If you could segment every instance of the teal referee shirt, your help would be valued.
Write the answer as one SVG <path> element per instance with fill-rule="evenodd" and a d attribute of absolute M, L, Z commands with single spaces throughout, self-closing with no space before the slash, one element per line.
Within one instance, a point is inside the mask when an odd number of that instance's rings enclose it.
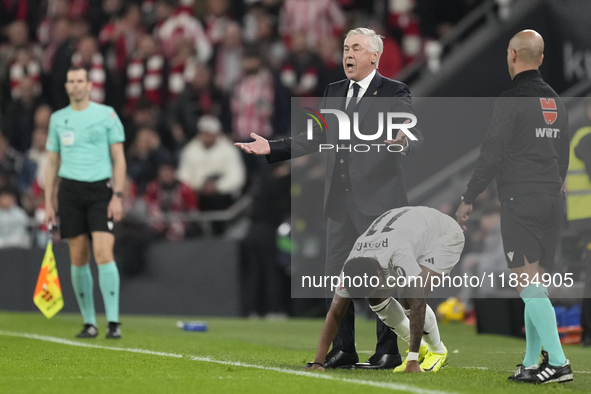
<path fill-rule="evenodd" d="M 88 107 L 81 111 L 75 111 L 69 106 L 53 113 L 50 119 L 49 133 L 46 145 L 46 150 L 61 154 L 61 163 L 58 174 L 62 178 L 86 182 L 94 182 L 107 179 L 112 177 L 112 162 L 110 152 L 110 145 L 125 141 L 123 125 L 112 107 L 91 102 Z"/>

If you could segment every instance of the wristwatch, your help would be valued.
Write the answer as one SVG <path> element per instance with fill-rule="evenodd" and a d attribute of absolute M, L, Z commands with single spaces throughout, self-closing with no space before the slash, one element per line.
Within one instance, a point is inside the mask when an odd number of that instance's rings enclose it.
<path fill-rule="evenodd" d="M 116 196 L 120 198 L 123 198 L 123 192 L 120 191 L 112 193 L 115 195 L 113 196 Z"/>

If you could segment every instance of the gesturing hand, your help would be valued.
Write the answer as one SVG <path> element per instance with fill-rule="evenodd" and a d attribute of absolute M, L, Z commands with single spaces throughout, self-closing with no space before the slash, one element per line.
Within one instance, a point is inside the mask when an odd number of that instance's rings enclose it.
<path fill-rule="evenodd" d="M 462 201 L 456 212 L 456 217 L 458 222 L 460 226 L 463 230 L 467 230 L 465 223 L 468 221 L 470 213 L 471 213 L 473 208 L 472 204 L 467 204 L 463 202 Z"/>
<path fill-rule="evenodd" d="M 255 141 L 248 143 L 235 143 L 235 145 L 247 153 L 257 155 L 265 155 L 270 154 L 270 146 L 268 141 L 264 138 L 254 133 L 249 134 Z"/>

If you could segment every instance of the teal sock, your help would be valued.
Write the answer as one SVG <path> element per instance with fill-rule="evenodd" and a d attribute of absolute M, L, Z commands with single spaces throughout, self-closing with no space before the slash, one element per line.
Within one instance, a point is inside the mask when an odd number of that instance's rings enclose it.
<path fill-rule="evenodd" d="M 96 316 L 93 295 L 93 279 L 89 264 L 87 264 L 81 267 L 71 266 L 71 280 L 78 304 L 85 324 L 91 324 L 96 326 Z"/>
<path fill-rule="evenodd" d="M 99 276 L 99 286 L 103 297 L 106 315 L 108 322 L 119 322 L 119 297 L 120 279 L 118 269 L 116 264 L 113 260 L 113 262 L 98 266 Z"/>
<path fill-rule="evenodd" d="M 539 358 L 542 348 L 542 343 L 535 326 L 531 316 L 531 312 L 530 308 L 526 308 L 524 313 L 525 317 L 526 337 L 526 352 L 523 361 L 523 365 L 527 368 L 535 365 L 536 367 L 538 366 Z"/>
<path fill-rule="evenodd" d="M 563 351 L 558 334 L 556 317 L 554 309 L 548 297 L 546 289 L 542 286 L 532 284 L 523 290 L 520 295 L 523 299 L 525 303 L 526 316 L 530 318 L 540 339 L 541 344 L 548 353 L 550 366 L 561 366 L 566 363 L 566 358 Z"/>

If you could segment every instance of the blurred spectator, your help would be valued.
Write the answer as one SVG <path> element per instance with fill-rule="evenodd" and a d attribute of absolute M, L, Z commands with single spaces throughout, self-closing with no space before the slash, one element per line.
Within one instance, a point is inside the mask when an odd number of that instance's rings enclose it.
<path fill-rule="evenodd" d="M 149 184 L 145 195 L 149 216 L 154 219 L 160 219 L 162 214 L 175 213 L 183 213 L 197 209 L 197 199 L 190 187 L 176 178 L 176 166 L 170 160 L 159 165 L 157 179 Z M 179 240 L 183 239 L 187 226 L 180 216 L 172 218 L 170 221 L 158 220 L 153 221 L 151 225 L 155 229 L 169 240 Z"/>
<path fill-rule="evenodd" d="M 245 167 L 238 149 L 222 134 L 221 123 L 216 117 L 207 115 L 200 118 L 197 127 L 200 133 L 190 141 L 181 152 L 178 174 L 178 179 L 190 186 L 198 195 L 201 210 L 220 210 L 228 208 L 240 194 L 246 180 Z"/>
<path fill-rule="evenodd" d="M 251 47 L 245 51 L 242 62 L 242 76 L 233 93 L 231 101 L 231 106 L 233 126 L 232 135 L 235 141 L 251 141 L 250 133 L 256 133 L 264 137 L 270 137 L 273 133 L 271 123 L 274 107 L 274 88 L 272 75 L 268 69 L 264 67 L 262 57 L 256 49 Z"/>
<path fill-rule="evenodd" d="M 223 41 L 226 34 L 227 25 L 233 22 L 229 15 L 229 0 L 207 0 L 207 13 L 205 19 L 205 33 L 211 45 L 215 46 L 219 44 Z"/>
<path fill-rule="evenodd" d="M 31 147 L 24 156 L 33 163 L 35 163 L 36 170 L 35 179 L 30 189 L 22 195 L 21 202 L 22 206 L 28 214 L 40 215 L 42 211 L 44 216 L 44 199 L 43 190 L 45 185 L 44 182 L 44 173 L 48 155 L 45 147 L 49 130 L 41 128 L 36 128 L 33 133 L 32 143 Z M 39 220 L 39 224 L 43 222 L 43 220 Z M 40 230 L 46 230 L 44 227 Z"/>
<path fill-rule="evenodd" d="M 8 189 L 2 189 L 0 192 L 0 248 L 17 247 L 28 248 L 31 242 L 28 230 L 29 219 L 24 210 L 17 205 L 17 195 L 15 191 Z"/>
<path fill-rule="evenodd" d="M 135 183 L 137 188 L 138 194 L 143 194 L 148 184 L 154 180 L 156 176 L 156 172 L 160 165 L 169 159 L 169 155 L 165 148 L 161 145 L 160 138 L 154 130 L 147 128 L 139 130 L 131 147 L 127 153 L 127 172 L 129 176 Z"/>
<path fill-rule="evenodd" d="M 87 14 L 89 6 L 89 1 L 91 0 L 70 0 L 70 6 L 69 17 L 74 19 L 83 17 Z"/>
<path fill-rule="evenodd" d="M 38 62 L 41 58 L 41 49 L 39 45 L 29 41 L 29 30 L 26 22 L 19 20 L 9 25 L 6 30 L 8 41 L 0 47 L 0 86 L 4 87 L 8 73 L 9 68 L 17 59 L 20 54 L 19 65 L 26 67 L 21 70 L 24 76 L 30 70 L 27 68 L 30 62 Z M 11 88 L 16 81 L 18 85 L 18 75 L 13 76 L 17 79 L 14 83 L 12 80 L 14 77 L 10 75 Z"/>
<path fill-rule="evenodd" d="M 305 32 L 308 45 L 312 48 L 317 47 L 322 40 L 329 36 L 338 36 L 342 34 L 346 22 L 344 14 L 336 0 L 286 0 L 283 4 L 280 17 L 280 32 L 286 43 L 290 48 L 292 36 L 296 33 Z"/>
<path fill-rule="evenodd" d="M 58 48 L 67 43 L 70 37 L 70 21 L 65 17 L 61 17 L 54 20 L 51 25 L 51 32 L 47 38 L 47 43 L 41 59 L 43 74 L 47 76 L 51 73 L 55 54 Z"/>
<path fill-rule="evenodd" d="M 6 26 L 16 21 L 27 23 L 25 22 L 30 21 L 32 16 L 36 11 L 33 6 L 29 0 L 4 0 L 0 2 L 0 26 Z"/>
<path fill-rule="evenodd" d="M 159 41 L 164 54 L 167 59 L 171 59 L 175 54 L 174 52 L 178 42 L 182 40 L 188 40 L 193 46 L 197 55 L 197 59 L 203 63 L 207 63 L 212 54 L 212 48 L 203 30 L 201 23 L 195 18 L 187 12 L 177 8 L 178 2 L 175 0 L 157 0 L 156 9 L 156 14 L 158 22 L 154 31 L 155 36 Z"/>
<path fill-rule="evenodd" d="M 165 63 L 164 58 L 160 53 L 156 40 L 152 37 L 148 35 L 144 35 L 139 42 L 139 46 L 127 66 L 127 82 L 126 91 L 127 103 L 125 107 L 125 111 L 128 115 L 133 113 L 140 97 L 144 97 L 154 104 L 159 105 L 163 103 L 164 99 L 165 91 L 164 77 L 165 73 Z"/>
<path fill-rule="evenodd" d="M 25 77 L 20 80 L 19 87 L 19 94 L 17 98 L 8 103 L 5 109 L 4 118 L 4 130 L 11 146 L 17 150 L 23 153 L 29 149 L 31 145 L 32 135 L 34 128 L 35 113 L 40 104 L 40 99 L 36 97 L 35 90 L 35 80 Z"/>
<path fill-rule="evenodd" d="M 107 68 L 113 76 L 120 77 L 124 74 L 127 61 L 132 55 L 134 51 L 138 46 L 141 38 L 145 32 L 142 24 L 140 7 L 136 4 L 125 5 L 120 11 L 119 17 L 107 24 L 102 28 L 98 37 L 99 43 L 104 51 Z"/>
<path fill-rule="evenodd" d="M 318 54 L 323 64 L 322 73 L 320 77 L 319 86 L 324 89 L 329 84 L 346 78 L 344 71 L 342 62 L 343 54 L 342 44 L 341 40 L 334 37 L 328 37 L 322 40 L 318 48 Z M 380 63 L 385 59 L 380 59 Z M 380 72 L 382 71 L 380 67 Z"/>
<path fill-rule="evenodd" d="M 27 151 L 26 156 L 27 158 L 36 164 L 36 177 L 35 175 L 36 183 L 42 188 L 44 188 L 44 173 L 45 167 L 47 160 L 47 152 L 45 148 L 46 143 L 48 134 L 48 130 L 41 128 L 36 128 L 32 134 L 32 141 L 31 148 Z"/>
<path fill-rule="evenodd" d="M 422 41 L 419 30 L 419 23 L 413 12 L 415 0 L 392 0 L 388 2 L 388 30 L 395 32 L 400 39 L 402 49 L 406 63 L 413 61 L 420 53 L 422 48 Z"/>
<path fill-rule="evenodd" d="M 126 141 L 125 145 L 128 149 L 135 140 L 137 133 L 144 128 L 148 128 L 156 131 L 160 138 L 163 145 L 169 150 L 174 150 L 175 148 L 172 139 L 162 116 L 160 107 L 153 104 L 147 98 L 143 97 L 137 102 L 135 111 L 132 113 L 132 117 L 127 119 L 125 126 Z"/>
<path fill-rule="evenodd" d="M 102 103 L 105 101 L 105 86 L 107 82 L 107 76 L 103 56 L 99 50 L 97 40 L 92 37 L 88 36 L 81 39 L 77 46 L 77 50 L 72 56 L 71 63 L 73 66 L 82 67 L 90 71 L 89 72 L 88 76 L 92 86 L 90 93 L 90 99 L 95 102 Z"/>
<path fill-rule="evenodd" d="M 194 48 L 188 40 L 180 40 L 176 45 L 174 55 L 170 61 L 170 67 L 168 79 L 168 99 L 173 99 L 185 89 L 186 82 L 193 80 L 196 72 L 196 64 Z"/>
<path fill-rule="evenodd" d="M 228 95 L 231 92 L 241 76 L 241 64 L 243 51 L 242 34 L 240 26 L 237 22 L 230 22 L 225 24 L 224 32 L 220 44 L 216 50 L 214 63 L 215 65 L 215 86 Z"/>
<path fill-rule="evenodd" d="M 325 86 L 319 86 L 318 82 L 319 74 L 321 74 L 321 61 L 315 53 L 311 52 L 308 48 L 306 40 L 306 34 L 303 32 L 294 32 L 291 37 L 291 47 L 289 56 L 282 68 L 280 78 L 283 85 L 288 89 L 291 97 L 302 97 L 321 96 Z"/>
<path fill-rule="evenodd" d="M 34 115 L 34 124 L 36 129 L 38 128 L 47 131 L 49 130 L 49 126 L 50 118 L 52 113 L 52 109 L 49 105 L 45 104 L 41 104 L 37 109 Z"/>
<path fill-rule="evenodd" d="M 197 66 L 196 71 L 190 83 L 186 85 L 185 89 L 173 102 L 170 108 L 168 121 L 170 125 L 171 132 L 177 147 L 181 147 L 188 140 L 192 139 L 196 133 L 196 127 L 198 119 L 205 115 L 212 115 L 222 119 L 227 116 L 224 110 L 224 99 L 222 94 L 212 86 L 211 70 L 206 66 Z"/>
<path fill-rule="evenodd" d="M 37 29 L 37 41 L 46 48 L 51 43 L 55 30 L 55 23 L 62 18 L 68 18 L 70 9 L 70 0 L 53 0 L 48 2 L 47 13 L 40 23 Z"/>
<path fill-rule="evenodd" d="M 69 98 L 64 87 L 67 76 L 67 71 L 72 64 L 72 59 L 77 50 L 78 43 L 84 38 L 88 36 L 90 29 L 89 23 L 80 17 L 71 21 L 68 27 L 68 37 L 58 45 L 54 54 L 50 73 L 49 74 L 48 86 L 50 87 L 49 95 L 49 99 L 54 109 L 58 110 L 69 105 Z M 85 50 L 92 46 L 87 44 Z"/>
<path fill-rule="evenodd" d="M 265 63 L 273 70 L 279 70 L 285 59 L 287 58 L 288 52 L 283 42 L 279 36 L 277 29 L 277 18 L 265 12 L 256 14 L 256 26 L 254 32 L 254 37 L 253 41 L 258 47 L 261 52 L 265 57 Z"/>
<path fill-rule="evenodd" d="M 7 186 L 15 185 L 18 189 L 19 192 L 27 192 L 31 187 L 35 179 L 36 171 L 35 163 L 25 157 L 9 145 L 7 138 L 0 131 L 0 172 L 4 177 L 0 183 L 0 188 Z"/>
<path fill-rule="evenodd" d="M 89 7 L 87 15 L 91 16 L 90 20 L 91 24 L 91 29 L 93 36 L 98 36 L 105 25 L 115 22 L 115 21 L 123 6 L 123 0 L 94 0 L 89 3 Z"/>
<path fill-rule="evenodd" d="M 39 60 L 34 58 L 29 50 L 24 48 L 18 51 L 15 61 L 10 65 L 9 70 L 10 87 L 11 93 L 10 95 L 12 99 L 18 99 L 21 93 L 21 81 L 26 78 L 31 80 L 33 83 L 33 93 L 35 97 L 39 97 L 42 93 L 41 84 L 41 65 Z"/>

